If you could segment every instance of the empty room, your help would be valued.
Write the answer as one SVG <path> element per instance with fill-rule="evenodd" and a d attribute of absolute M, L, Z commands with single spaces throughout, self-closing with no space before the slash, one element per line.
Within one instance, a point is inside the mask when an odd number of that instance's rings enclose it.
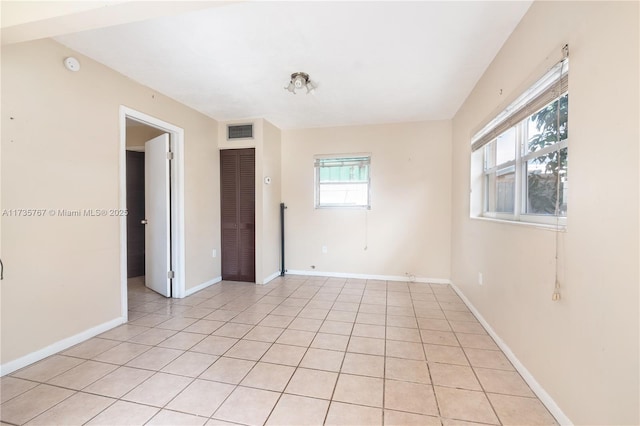
<path fill-rule="evenodd" d="M 640 425 L 640 2 L 636 1 L 7 1 L 1 1 L 0 296 L 0 423 L 6 425 Z"/>

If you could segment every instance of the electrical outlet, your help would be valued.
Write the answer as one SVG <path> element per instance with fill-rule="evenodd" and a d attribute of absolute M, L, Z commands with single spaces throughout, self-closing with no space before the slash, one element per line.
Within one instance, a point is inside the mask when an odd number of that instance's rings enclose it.
<path fill-rule="evenodd" d="M 218 250 L 214 249 L 212 251 L 212 257 L 215 258 L 217 257 L 217 251 Z"/>
<path fill-rule="evenodd" d="M 322 248 L 322 253 L 324 254 L 328 253 L 328 249 L 327 246 L 323 245 Z"/>
<path fill-rule="evenodd" d="M 478 283 L 479 285 L 483 285 L 483 275 L 480 271 L 478 274 Z"/>

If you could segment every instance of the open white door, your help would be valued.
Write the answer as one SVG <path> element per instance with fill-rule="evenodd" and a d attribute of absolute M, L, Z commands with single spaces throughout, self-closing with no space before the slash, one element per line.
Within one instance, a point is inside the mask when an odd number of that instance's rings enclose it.
<path fill-rule="evenodd" d="M 171 280 L 169 274 L 171 267 L 170 224 L 170 162 L 168 154 L 170 150 L 169 141 L 169 134 L 163 134 L 145 143 L 145 275 L 145 283 L 147 287 L 167 297 L 171 297 Z"/>

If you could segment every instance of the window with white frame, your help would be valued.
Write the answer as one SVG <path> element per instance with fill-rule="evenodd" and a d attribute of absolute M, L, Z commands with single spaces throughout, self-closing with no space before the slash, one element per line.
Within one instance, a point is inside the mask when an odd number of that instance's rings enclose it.
<path fill-rule="evenodd" d="M 370 208 L 370 155 L 360 154 L 331 156 L 319 156 L 315 158 L 315 208 L 339 208 L 343 207 L 358 208 Z"/>
<path fill-rule="evenodd" d="M 472 194 L 476 203 L 481 202 L 481 216 L 485 217 L 526 222 L 557 224 L 565 224 L 567 215 L 568 165 L 568 59 L 565 59 L 555 67 L 472 138 L 472 161 L 482 161 L 482 166 L 471 168 L 481 174 L 481 194 Z"/>

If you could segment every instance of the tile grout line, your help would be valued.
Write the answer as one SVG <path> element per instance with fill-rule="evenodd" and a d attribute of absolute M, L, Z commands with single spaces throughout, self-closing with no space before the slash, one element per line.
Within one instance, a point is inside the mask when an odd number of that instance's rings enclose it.
<path fill-rule="evenodd" d="M 382 426 L 384 426 L 385 422 L 386 396 L 386 387 L 387 381 L 386 372 L 387 350 L 387 334 L 388 312 L 388 308 L 389 284 L 387 280 L 385 283 L 385 308 L 384 343 L 384 349 L 383 378 L 383 386 L 382 393 L 383 391 L 382 400 Z"/>
<path fill-rule="evenodd" d="M 444 314 L 448 325 L 457 341 L 466 359 L 469 364 L 469 367 L 472 371 L 474 376 L 478 382 L 484 396 L 488 402 L 490 406 L 493 413 L 498 421 L 499 426 L 503 424 L 498 415 L 496 410 L 491 401 L 488 397 L 483 385 L 480 381 L 463 346 L 459 339 L 457 333 L 453 329 L 450 322 L 449 318 L 445 312 L 439 299 L 434 293 L 437 302 Z M 459 420 L 467 421 L 469 420 L 460 419 Z M 463 390 L 472 391 L 467 389 Z"/>
<path fill-rule="evenodd" d="M 83 388 L 84 389 L 90 386 L 94 383 L 100 380 L 112 372 L 109 372 L 98 378 L 85 386 L 79 390 L 56 385 L 52 385 L 46 382 L 40 382 L 38 383 L 43 384 L 73 391 L 73 393 L 56 404 L 48 408 L 42 412 L 27 420 L 27 422 L 32 420 L 40 416 L 53 409 L 65 401 L 76 395 L 80 393 L 93 394 L 88 392 L 83 392 Z M 87 422 L 89 422 L 93 419 L 98 416 L 119 401 L 121 401 L 148 406 L 158 409 L 158 411 L 158 412 L 164 408 L 159 408 L 157 406 L 153 406 L 141 403 L 124 400 L 123 401 L 122 397 L 117 398 L 109 397 L 102 395 L 94 394 L 98 396 L 105 398 L 113 399 L 113 402 L 89 419 Z M 77 365 L 72 367 L 49 379 L 51 380 L 64 374 L 74 368 L 84 364 L 93 359 L 77 358 L 75 359 L 83 359 L 84 361 Z M 146 346 L 150 346 L 148 349 L 132 358 L 131 360 L 127 361 L 127 363 L 132 361 L 135 359 L 151 350 L 153 348 L 158 346 L 156 345 L 144 345 Z M 153 374 L 136 386 L 134 388 L 144 383 L 156 374 Z M 120 344 L 128 343 L 131 338 L 136 336 L 132 336 L 128 339 L 123 341 L 119 340 Z M 122 364 L 106 363 L 119 366 L 116 369 L 120 368 L 125 366 L 127 364 Z M 97 354 L 96 356 L 108 351 L 112 348 L 110 348 Z M 148 327 L 149 330 L 144 331 L 139 335 L 156 327 Z M 152 370 L 157 374 L 160 370 Z M 54 354 L 60 356 L 67 356 L 60 354 Z M 124 396 L 131 391 L 121 395 Z M 118 344 L 113 347 L 119 346 Z M 100 361 L 93 361 L 96 362 L 102 362 Z M 157 411 L 154 415 L 157 415 Z M 28 366 L 24 368 L 31 367 Z M 195 380 L 193 378 L 192 382 Z M 81 344 L 85 342 L 81 342 Z M 73 345 L 78 346 L 79 345 Z"/>
<path fill-rule="evenodd" d="M 286 285 L 286 282 L 281 282 L 275 287 L 264 293 L 260 293 L 260 295 L 248 305 L 244 304 L 231 306 L 236 314 L 225 321 L 217 321 L 224 323 L 208 334 L 196 332 L 190 332 L 184 331 L 189 327 L 217 311 L 222 310 L 230 310 L 229 308 L 224 309 L 228 305 L 232 304 L 251 292 L 249 288 L 243 289 L 240 291 L 233 291 L 233 289 L 223 289 L 217 292 L 212 296 L 202 300 L 200 303 L 194 305 L 182 304 L 175 304 L 175 306 L 183 306 L 187 307 L 186 310 L 180 310 L 168 320 L 159 323 L 155 326 L 149 326 L 129 324 L 124 324 L 136 327 L 145 328 L 146 330 L 131 336 L 125 336 L 127 340 L 120 340 L 96 336 L 95 339 L 110 340 L 108 341 L 119 342 L 111 348 L 99 352 L 94 355 L 93 358 L 83 358 L 79 356 L 67 355 L 59 353 L 53 355 L 82 360 L 79 364 L 72 367 L 48 379 L 48 380 L 52 380 L 67 373 L 69 371 L 75 368 L 86 364 L 90 361 L 104 364 L 113 365 L 116 367 L 114 370 L 104 374 L 92 381 L 81 389 L 73 389 L 62 386 L 50 384 L 47 382 L 36 381 L 31 379 L 25 379 L 11 375 L 8 377 L 14 377 L 15 379 L 22 380 L 35 384 L 34 388 L 41 384 L 63 389 L 67 389 L 73 392 L 71 395 L 54 405 L 48 408 L 41 413 L 37 414 L 34 418 L 42 415 L 56 407 L 68 399 L 80 393 L 99 396 L 105 398 L 112 399 L 113 402 L 87 421 L 89 421 L 99 415 L 119 401 L 145 406 L 151 407 L 158 410 L 156 412 L 149 420 L 150 421 L 162 410 L 166 410 L 192 415 L 203 418 L 205 417 L 197 414 L 184 412 L 179 410 L 165 408 L 186 390 L 190 386 L 197 380 L 213 381 L 219 383 L 226 383 L 213 380 L 205 379 L 200 378 L 205 371 L 217 362 L 222 357 L 226 354 L 241 341 L 252 341 L 265 343 L 269 343 L 268 349 L 256 360 L 250 360 L 256 364 L 243 376 L 239 383 L 235 384 L 232 391 L 227 396 L 227 398 L 239 387 L 241 382 L 246 378 L 259 362 L 268 363 L 265 361 L 261 361 L 269 350 L 275 345 L 279 335 L 273 342 L 267 342 L 259 340 L 247 339 L 244 337 L 260 326 L 260 323 L 268 316 L 277 314 L 271 314 L 271 312 L 281 306 L 294 307 L 300 308 L 299 310 L 292 320 L 283 330 L 280 335 L 288 330 L 305 331 L 311 331 L 309 330 L 305 330 L 289 329 L 289 325 L 298 319 L 320 319 L 318 318 L 308 318 L 299 316 L 302 311 L 310 304 L 322 289 L 337 288 L 334 286 L 326 286 L 329 280 L 325 279 L 320 286 L 315 285 L 311 285 L 307 288 L 315 288 L 314 296 L 308 297 L 294 297 L 295 292 L 305 287 L 305 284 L 313 281 L 307 280 L 302 281 L 296 285 L 295 289 L 291 290 L 287 290 L 288 294 L 278 305 L 276 305 L 268 311 L 259 311 L 249 310 L 259 304 L 262 299 Z M 177 394 L 161 407 L 150 405 L 145 403 L 141 403 L 124 400 L 121 398 L 147 381 L 158 373 L 191 379 L 189 383 Z M 141 382 L 118 398 L 113 397 L 90 392 L 84 390 L 93 384 L 101 380 L 105 377 L 123 367 L 132 368 L 151 372 L 151 376 Z M 359 323 L 356 322 L 359 312 L 360 314 L 364 303 L 363 302 L 367 289 L 367 284 L 366 280 L 363 288 L 362 288 L 358 305 L 358 310 L 355 312 L 356 316 L 353 321 L 333 320 L 329 320 L 328 318 L 332 311 L 349 312 L 353 311 L 344 311 L 334 309 L 340 296 L 354 296 L 350 293 L 344 293 L 345 290 L 349 290 L 348 285 L 350 280 L 345 280 L 340 287 L 340 290 L 334 298 L 330 308 L 328 308 L 326 313 L 319 328 L 314 332 L 314 336 L 306 347 L 305 352 L 296 366 L 294 366 L 294 370 L 283 390 L 279 392 L 280 394 L 277 400 L 267 418 L 268 419 L 282 397 L 286 388 L 287 387 L 296 371 L 300 368 L 300 364 L 311 348 L 315 340 L 320 333 L 323 324 L 327 321 L 334 321 L 351 324 L 351 331 L 347 340 L 347 347 L 342 351 L 336 351 L 339 352 L 343 352 L 344 354 L 338 373 L 338 378 L 342 373 L 342 369 L 348 353 L 348 348 L 352 338 L 355 326 Z M 215 355 L 204 352 L 197 352 L 190 350 L 192 349 L 208 336 L 214 336 L 214 333 L 221 328 L 229 324 L 246 325 L 252 327 L 239 337 L 237 338 L 234 337 L 237 341 L 230 347 L 220 355 Z M 197 375 L 191 376 L 175 373 L 161 371 L 165 368 L 187 353 L 204 354 L 217 357 L 207 368 Z M 132 367 L 125 365 L 141 357 L 155 348 L 164 349 L 171 349 L 181 351 L 181 354 L 172 359 L 157 369 L 147 369 L 143 367 Z M 135 356 L 123 364 L 118 364 L 110 362 L 100 361 L 95 360 L 96 357 L 124 343 L 129 343 L 148 347 L 145 351 Z M 384 423 L 385 395 L 384 391 L 387 379 L 386 375 L 387 347 L 389 320 L 389 295 L 391 291 L 389 288 L 389 283 L 385 281 L 385 306 L 384 310 L 385 314 L 384 323 L 385 330 L 384 335 L 384 342 L 385 346 L 384 351 L 383 378 L 383 404 L 382 409 L 383 421 Z M 201 335 L 204 335 L 204 337 L 186 349 L 160 346 L 159 345 L 178 334 L 181 333 L 189 333 Z M 192 309 L 197 309 L 197 307 L 225 293 L 226 302 L 217 308 L 211 308 L 213 309 L 211 313 L 204 316 L 194 317 L 184 316 L 184 313 Z M 444 314 L 448 325 L 455 337 L 459 347 L 461 348 L 469 366 L 472 370 L 476 379 L 480 385 L 482 392 L 488 400 L 488 393 L 478 378 L 476 370 L 471 364 L 467 354 L 462 346 L 458 337 L 458 333 L 456 333 L 451 325 L 451 321 L 446 314 L 439 297 L 436 294 L 430 284 L 431 293 L 438 304 L 440 312 Z M 166 330 L 174 333 L 152 345 L 133 342 L 130 340 L 151 330 Z M 156 326 L 175 318 L 187 318 L 195 320 L 191 324 L 177 330 L 175 329 L 167 329 L 159 328 Z M 264 315 L 258 322 L 250 323 L 232 322 L 232 320 L 244 313 L 252 313 L 257 315 L 264 314 Z M 408 287 L 408 292 L 406 292 L 410 296 L 412 309 L 414 318 L 417 322 L 418 317 L 416 311 L 415 303 L 411 286 L 405 283 Z M 301 306 L 281 305 L 291 298 L 296 299 L 306 300 L 305 304 Z M 418 324 L 417 330 L 420 336 L 420 340 L 423 354 L 425 355 L 425 361 L 428 366 L 429 362 L 426 356 L 426 349 L 422 334 L 422 330 Z M 337 380 L 336 380 L 329 403 L 325 417 L 325 422 L 337 387 Z M 13 396 L 13 397 L 4 402 L 6 403 L 24 394 L 33 388 L 32 388 Z M 207 418 L 212 419 L 216 411 L 223 405 L 226 400 L 226 398 L 216 409 L 212 415 Z M 489 399 L 489 402 L 496 417 L 500 421 L 495 410 Z M 432 388 L 434 386 L 430 369 L 429 372 Z M 358 376 L 371 377 L 365 374 L 360 374 L 350 373 Z M 238 306 L 246 305 L 241 311 L 237 311 Z M 269 389 L 256 388 L 249 386 L 244 386 L 244 387 L 256 389 L 267 390 Z M 507 371 L 500 369 L 486 368 L 495 371 Z M 332 333 L 330 332 L 326 334 L 345 336 L 342 334 Z M 309 398 L 327 401 L 322 398 L 308 397 Z M 439 412 L 438 398 L 435 398 L 437 407 Z M 356 404 L 345 402 L 345 404 L 359 406 L 359 404 Z M 512 396 L 519 396 L 506 393 L 503 395 Z M 285 364 L 269 363 L 267 364 L 279 365 L 283 365 Z M 32 366 L 28 366 L 18 371 L 21 371 Z M 403 410 L 397 410 L 402 412 L 411 413 Z M 405 341 L 409 342 L 411 340 L 399 340 L 405 342 Z M 495 351 L 501 353 L 500 348 Z M 166 310 L 167 306 L 160 309 Z M 153 313 L 149 313 L 146 315 L 153 315 Z M 535 396 L 530 399 L 537 399 Z M 77 346 L 85 342 L 80 342 Z M 345 302 L 349 304 L 354 302 Z M 449 304 L 454 302 L 445 302 Z M 262 326 L 266 328 L 271 326 Z M 325 349 L 329 351 L 334 349 Z M 282 327 L 274 327 L 278 329 Z M 242 359 L 246 360 L 246 358 L 238 358 Z M 317 368 L 309 368 L 313 370 Z M 323 372 L 327 370 L 319 370 Z M 451 386 L 443 386 L 447 388 Z M 404 292 L 397 292 L 400 293 L 406 293 Z M 362 324 L 366 325 L 366 323 L 361 323 Z M 313 282 L 319 282 L 314 280 Z M 267 303 L 266 305 L 272 305 Z M 376 306 L 374 303 L 372 306 Z M 298 345 L 292 345 L 299 347 Z M 474 334 L 478 333 L 470 333 Z"/>
<path fill-rule="evenodd" d="M 275 343 L 275 341 L 274 340 L 269 347 L 258 360 L 251 362 L 255 362 L 255 363 L 247 373 L 243 375 L 243 377 L 235 384 L 233 389 L 224 399 L 220 404 L 209 417 L 210 419 L 214 419 L 214 417 L 218 411 L 225 403 L 229 398 L 240 386 L 240 385 L 245 378 L 249 375 L 258 364 L 259 360 L 263 358 L 264 356 Z M 269 414 L 265 419 L 263 423 L 267 421 L 269 416 L 270 416 L 272 411 L 275 407 L 279 401 L 282 394 L 281 392 L 281 394 L 276 401 Z M 220 355 L 220 359 L 221 358 L 235 346 L 242 339 L 239 339 L 236 343 L 227 349 L 224 353 Z M 275 308 L 270 311 L 271 312 L 281 306 L 281 305 L 290 295 L 289 296 L 279 303 Z M 229 319 L 226 323 L 227 324 L 234 318 L 235 318 L 243 312 L 245 311 L 243 310 L 237 315 Z M 258 301 L 265 297 L 275 289 L 272 289 L 272 290 L 266 293 L 261 297 Z M 265 318 L 270 314 L 268 312 L 266 316 L 265 314 Z M 300 287 L 303 284 L 300 284 L 296 289 Z M 284 331 L 280 334 L 281 336 L 284 332 Z M 200 374 L 200 375 L 204 374 L 204 372 Z M 226 304 L 222 306 L 226 306 Z M 286 329 L 287 328 L 283 329 L 286 330 Z M 280 337 L 279 335 L 278 338 Z M 228 420 L 223 420 L 226 421 Z"/>
<path fill-rule="evenodd" d="M 344 350 L 344 354 L 342 359 L 341 364 L 338 370 L 336 378 L 336 382 L 334 383 L 330 398 L 329 398 L 326 412 L 325 413 L 322 424 L 326 424 L 333 400 L 333 397 L 335 393 L 335 389 L 337 388 L 337 384 L 339 380 L 343 364 L 344 364 L 344 359 L 346 355 L 351 336 L 351 332 Z M 336 304 L 340 294 L 344 288 L 349 279 L 345 279 L 340 292 L 336 298 L 333 302 L 327 314 L 327 317 Z M 323 326 L 326 320 L 326 316 L 323 322 Z M 351 329 L 353 332 L 353 324 Z M 355 324 L 355 318 L 354 321 Z M 316 336 L 317 338 L 317 333 Z"/>
<path fill-rule="evenodd" d="M 157 374 L 160 373 L 162 368 L 164 368 L 180 356 L 183 356 L 179 354 L 179 356 L 165 364 L 160 370 L 146 370 L 149 371 L 154 371 L 154 373 L 137 385 L 135 386 L 127 392 L 117 399 L 117 401 L 113 403 L 100 412 L 93 417 L 88 422 L 99 415 L 113 405 L 118 401 L 128 402 L 130 403 L 139 404 L 159 409 L 146 423 L 154 418 L 157 414 L 163 410 L 174 400 L 186 390 L 190 385 L 196 381 L 199 376 L 193 377 L 188 377 L 191 381 L 179 392 L 177 394 L 161 407 L 159 408 L 156 406 L 146 404 L 122 399 L 122 398 L 132 391 L 148 381 Z M 156 347 L 161 343 L 181 332 L 189 326 L 187 326 L 182 329 L 178 330 L 171 330 L 176 331 L 173 335 L 169 336 L 151 347 Z M 129 361 L 127 363 L 132 361 L 152 349 L 150 349 L 133 358 Z M 183 354 L 187 352 L 192 348 L 196 346 L 199 342 L 193 345 L 188 349 L 184 351 L 183 350 Z M 174 318 L 181 318 L 177 315 L 172 315 L 168 321 Z M 121 365 L 121 367 L 126 366 L 126 363 Z M 194 415 L 193 413 L 189 413 L 187 414 Z M 211 416 L 206 417 L 211 419 Z M 169 373 L 162 373 L 165 374 L 171 374 Z M 182 304 L 177 306 L 183 306 Z M 210 337 L 213 334 L 209 334 Z M 185 377 L 187 376 L 179 376 L 181 377 Z M 151 328 L 156 328 L 155 326 Z M 225 324 L 229 322 L 227 321 Z M 132 336 L 132 338 L 136 336 Z"/>
<path fill-rule="evenodd" d="M 280 393 L 279 397 L 278 398 L 265 419 L 264 424 L 268 421 L 276 407 L 282 398 L 285 394 L 285 391 L 287 387 L 291 381 L 293 377 L 300 367 L 299 367 L 302 361 L 308 352 L 309 349 L 314 340 L 317 333 L 314 336 L 314 337 L 307 347 L 304 353 L 298 362 L 298 363 L 295 367 L 293 372 L 287 381 L 287 382 Z M 305 303 L 300 311 L 289 324 L 289 326 L 297 319 L 300 312 L 309 304 L 313 297 L 308 299 L 307 303 Z M 305 282 L 309 281 L 308 280 L 304 280 L 296 289 L 296 290 L 303 286 Z M 274 346 L 275 344 L 275 340 L 270 347 L 270 348 Z M 314 295 L 315 296 L 318 292 L 317 290 Z M 269 349 L 264 353 L 266 354 L 267 353 Z M 284 334 L 284 331 L 280 334 Z M 288 327 L 284 330 L 286 331 Z M 287 296 L 290 297 L 292 296 Z"/>
<path fill-rule="evenodd" d="M 223 353 L 219 355 L 217 360 L 212 363 L 209 367 L 223 357 L 237 345 L 240 341 L 244 340 L 244 336 L 245 336 L 258 326 L 261 321 L 273 312 L 278 307 L 283 306 L 282 304 L 293 294 L 301 287 L 303 286 L 304 282 L 300 283 L 294 291 L 290 293 L 287 297 L 272 309 L 267 312 L 262 312 L 250 311 L 248 312 L 261 313 L 265 313 L 265 317 L 256 323 L 252 324 L 240 323 L 235 323 L 231 321 L 236 318 L 242 314 L 247 312 L 247 309 L 249 309 L 256 304 L 267 295 L 276 289 L 274 289 L 264 294 L 258 299 L 253 303 L 243 310 L 238 312 L 238 314 L 228 319 L 225 324 L 219 327 L 211 333 L 210 332 L 209 336 L 214 336 L 216 331 L 225 326 L 229 324 L 243 324 L 250 325 L 253 327 L 241 336 L 237 337 L 226 336 L 222 335 L 217 335 L 217 336 L 237 339 L 237 341 Z M 269 347 L 264 353 L 261 357 L 256 360 L 248 360 L 245 358 L 241 358 L 229 357 L 235 359 L 240 359 L 255 362 L 254 366 L 242 377 L 238 383 L 233 384 L 227 383 L 234 386 L 233 390 L 229 393 L 208 418 L 212 420 L 215 414 L 224 404 L 228 399 L 241 385 L 242 381 L 248 377 L 250 373 L 254 370 L 260 361 L 269 350 L 275 343 L 277 339 L 272 342 L 256 341 L 259 342 L 266 343 L 270 343 Z M 172 401 L 185 391 L 188 386 L 190 386 L 196 379 L 210 381 L 206 379 L 198 379 L 204 372 L 202 372 L 191 381 L 189 385 L 188 385 L 170 401 L 163 407 L 163 409 Z M 241 293 L 227 303 L 221 306 L 217 309 L 227 310 L 223 308 L 225 308 L 228 304 L 232 303 L 243 295 Z M 284 393 L 284 388 L 283 390 L 275 403 L 265 421 L 267 420 L 270 415 Z M 266 391 L 271 391 L 269 390 L 260 388 L 256 388 L 249 386 L 241 386 L 243 387 L 261 390 Z M 308 304 L 311 299 L 310 299 L 303 306 L 301 310 Z M 190 348 L 195 347 L 199 342 L 195 344 Z M 289 328 L 285 328 L 281 334 Z M 297 314 L 296 316 L 292 322 L 297 318 Z M 273 365 L 279 365 L 278 363 Z"/>
<path fill-rule="evenodd" d="M 422 330 L 418 321 L 418 318 L 413 297 L 413 293 L 410 288 L 411 305 L 414 315 L 422 349 L 429 376 L 430 385 L 432 390 L 436 407 L 439 422 L 442 424 L 442 412 L 440 408 L 440 404 L 436 395 L 435 390 L 435 386 L 431 370 L 426 352 L 425 344 L 423 338 L 422 334 Z M 432 295 L 436 301 L 437 299 L 430 284 L 428 284 Z"/>
<path fill-rule="evenodd" d="M 362 298 L 364 297 L 364 293 L 366 289 L 366 280 L 365 282 L 365 286 L 362 293 L 360 297 L 360 301 L 358 304 L 358 308 L 356 312 L 356 319 L 355 317 L 351 328 L 351 332 L 348 337 L 346 347 L 345 345 L 344 354 L 339 370 L 337 374 L 336 381 L 333 387 L 326 413 L 323 422 L 323 426 L 328 420 L 328 416 L 331 409 L 338 383 L 340 379 L 342 369 L 351 340 L 357 319 L 358 314 L 362 303 Z M 345 279 L 345 283 L 347 283 L 349 279 Z M 335 306 L 335 301 L 334 303 L 331 307 Z"/>
<path fill-rule="evenodd" d="M 172 374 L 170 373 L 165 373 L 161 371 L 161 370 L 172 362 L 180 356 L 182 356 L 182 354 L 165 364 L 160 370 L 149 370 L 142 368 L 140 368 L 146 371 L 151 371 L 154 373 L 142 382 L 135 387 L 137 387 L 148 381 L 148 380 L 156 374 L 161 372 L 164 374 Z M 178 375 L 177 376 L 190 378 L 191 382 L 180 392 L 173 398 L 163 406 L 159 410 L 165 409 L 166 406 L 172 401 L 176 398 L 200 376 L 195 377 Z M 155 345 L 151 346 L 146 351 L 139 354 L 127 362 L 128 363 L 132 361 L 145 354 L 155 347 L 159 347 L 158 345 L 173 336 L 173 334 Z M 157 406 L 150 405 L 142 403 L 125 400 L 123 400 L 121 396 L 120 398 L 118 398 L 111 404 L 99 413 L 95 415 L 97 416 L 98 415 L 109 407 L 114 404 L 119 400 L 132 403 L 144 405 L 152 407 L 157 408 Z M 68 389 L 73 391 L 76 392 L 69 396 L 70 397 L 80 392 L 82 392 L 82 389 L 80 390 L 73 389 L 67 388 L 60 386 L 55 386 L 58 387 Z M 97 379 L 90 383 L 86 386 L 83 389 L 100 380 L 104 377 L 111 373 L 106 373 L 106 374 Z M 117 368 L 125 367 L 127 363 L 123 364 L 116 364 L 108 363 L 108 364 L 120 366 Z M 83 364 L 89 361 L 89 359 L 82 358 L 78 358 L 78 359 L 82 359 L 85 361 L 79 364 L 78 365 L 78 366 Z M 174 335 L 183 331 L 185 329 L 180 329 L 182 330 L 171 330 L 177 332 Z M 75 366 L 70 369 L 63 372 L 57 376 L 61 375 L 70 370 L 76 367 L 77 366 Z M 229 324 L 231 320 L 236 317 L 231 317 L 225 324 Z M 189 351 L 190 348 L 183 350 L 183 354 Z M 124 340 L 126 341 L 118 341 L 122 343 L 120 344 L 129 342 L 129 340 Z M 51 409 L 57 405 L 59 404 L 57 404 L 44 411 L 46 412 Z M 195 344 L 190 347 L 192 348 L 198 344 L 199 343 L 195 343 Z M 241 296 L 243 295 L 241 294 L 240 293 L 236 299 Z M 43 384 L 47 384 L 49 383 L 39 382 L 39 383 Z M 100 353 L 103 353 L 109 350 L 110 349 L 108 349 Z M 103 395 L 95 394 L 99 396 L 106 397 Z M 301 284 L 296 288 L 299 288 L 303 285 Z M 38 414 L 36 417 L 44 413 L 45 412 Z M 241 311 L 238 315 L 240 315 L 240 314 L 245 311 Z M 130 339 L 136 336 L 131 336 L 129 339 Z M 90 394 L 92 393 L 84 392 L 82 393 L 86 393 Z M 257 324 L 254 324 L 254 329 Z M 155 327 L 150 327 L 151 330 Z M 137 367 L 129 367 L 132 368 L 139 368 Z M 241 338 L 237 340 L 239 341 L 243 338 Z M 246 373 L 248 374 L 243 377 L 245 377 L 250 373 Z M 144 332 L 140 333 L 138 334 L 143 334 Z M 236 389 L 239 385 L 239 383 L 236 387 Z M 107 397 L 112 399 L 114 399 L 111 397 Z M 252 306 L 256 303 L 253 304 L 249 306 Z M 221 354 L 218 358 L 222 356 Z M 55 375 L 52 379 L 56 377 Z M 222 327 L 222 326 L 218 328 L 218 329 Z M 221 306 L 224 307 L 225 305 Z M 230 350 L 233 346 L 229 349 Z M 308 301 L 307 304 L 309 303 Z M 248 330 L 247 333 L 249 332 Z M 208 334 L 211 335 L 213 334 Z M 148 346 L 150 345 L 145 345 Z M 307 349 L 309 348 L 308 346 Z M 97 356 L 100 354 L 96 355 Z M 257 365 L 257 360 L 256 363 Z M 128 393 L 131 391 L 127 392 Z"/>

